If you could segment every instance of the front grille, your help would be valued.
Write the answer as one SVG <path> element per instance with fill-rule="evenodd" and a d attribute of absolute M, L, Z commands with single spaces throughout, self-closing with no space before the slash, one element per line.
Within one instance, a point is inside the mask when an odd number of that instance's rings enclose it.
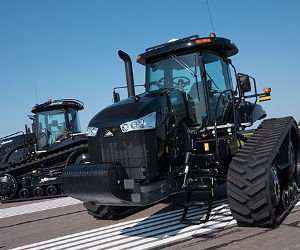
<path fill-rule="evenodd" d="M 97 136 L 89 138 L 89 149 L 91 162 L 95 164 L 104 163 L 120 163 L 125 169 L 130 179 L 151 179 L 157 177 L 158 173 L 157 168 L 156 136 L 154 130 L 140 131 L 135 131 L 123 134 L 119 128 L 107 128 L 105 129 L 99 129 Z M 112 132 L 113 136 L 107 137 L 104 136 L 108 130 Z"/>

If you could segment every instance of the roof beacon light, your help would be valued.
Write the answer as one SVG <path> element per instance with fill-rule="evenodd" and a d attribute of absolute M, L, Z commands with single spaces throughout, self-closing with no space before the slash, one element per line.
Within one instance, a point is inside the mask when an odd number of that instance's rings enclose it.
<path fill-rule="evenodd" d="M 48 103 L 52 103 L 52 99 L 48 99 Z"/>
<path fill-rule="evenodd" d="M 209 37 L 215 38 L 216 36 L 217 35 L 213 32 L 209 34 Z"/>

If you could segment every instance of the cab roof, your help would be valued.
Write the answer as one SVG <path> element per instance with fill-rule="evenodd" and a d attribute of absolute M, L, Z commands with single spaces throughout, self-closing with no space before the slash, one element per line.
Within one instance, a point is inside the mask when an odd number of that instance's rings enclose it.
<path fill-rule="evenodd" d="M 32 108 L 32 113 L 36 113 L 44 111 L 54 110 L 61 109 L 72 108 L 76 110 L 80 110 L 84 109 L 84 105 L 83 102 L 80 101 L 75 99 L 69 99 L 53 100 L 49 99 L 48 101 L 42 104 L 38 104 Z"/>
<path fill-rule="evenodd" d="M 193 52 L 201 50 L 207 50 L 214 51 L 218 53 L 222 56 L 229 57 L 234 55 L 238 53 L 238 49 L 235 44 L 228 39 L 219 37 L 216 37 L 214 33 L 211 33 L 209 37 L 200 38 L 198 35 L 191 36 L 152 47 L 145 49 L 147 51 L 137 56 L 137 62 L 144 65 L 148 62 L 156 60 L 169 54 L 170 52 L 175 53 L 189 52 Z"/>

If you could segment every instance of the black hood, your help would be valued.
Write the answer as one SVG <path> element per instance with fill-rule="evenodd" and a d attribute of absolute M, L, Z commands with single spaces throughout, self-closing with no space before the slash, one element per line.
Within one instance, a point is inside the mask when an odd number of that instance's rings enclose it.
<path fill-rule="evenodd" d="M 122 123 L 137 119 L 156 111 L 162 105 L 166 105 L 166 99 L 165 94 L 168 90 L 156 90 L 158 91 L 147 92 L 139 95 L 134 98 L 128 98 L 121 101 L 113 104 L 109 106 L 101 111 L 90 121 L 89 126 L 94 127 L 100 128 L 113 127 L 120 126 Z"/>

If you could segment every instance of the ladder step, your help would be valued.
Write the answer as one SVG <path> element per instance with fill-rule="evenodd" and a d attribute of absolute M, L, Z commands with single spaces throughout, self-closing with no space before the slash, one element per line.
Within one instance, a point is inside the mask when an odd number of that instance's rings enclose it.
<path fill-rule="evenodd" d="M 192 156 L 207 158 L 214 158 L 215 156 L 215 154 L 208 153 L 206 154 L 195 154 Z"/>
<path fill-rule="evenodd" d="M 197 174 L 200 176 L 198 177 L 202 177 L 202 175 L 207 176 L 214 175 L 214 173 L 213 169 L 194 169 L 190 170 L 190 173 Z"/>
<path fill-rule="evenodd" d="M 182 206 L 187 207 L 197 206 L 200 207 L 208 206 L 209 205 L 207 201 L 185 201 L 187 202 L 183 202 L 182 205 Z"/>
<path fill-rule="evenodd" d="M 201 220 L 197 219 L 199 220 L 193 219 L 189 219 L 183 218 L 185 219 L 180 219 L 180 221 L 182 224 L 197 225 L 204 223 L 205 223 L 207 222 L 209 218 Z"/>
<path fill-rule="evenodd" d="M 185 189 L 197 191 L 211 191 L 211 187 L 210 185 L 198 184 L 193 184 L 186 186 Z"/>

